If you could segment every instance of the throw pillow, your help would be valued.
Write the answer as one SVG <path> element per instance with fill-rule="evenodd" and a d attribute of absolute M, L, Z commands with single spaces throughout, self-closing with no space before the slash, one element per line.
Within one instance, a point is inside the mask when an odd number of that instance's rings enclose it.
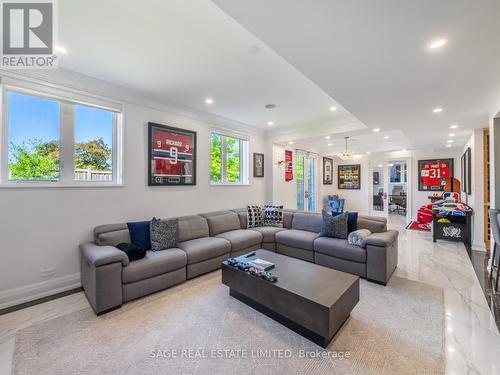
<path fill-rule="evenodd" d="M 320 234 L 321 237 L 333 237 L 342 239 L 346 239 L 348 235 L 348 216 L 347 211 L 339 215 L 333 216 L 329 214 L 324 210 L 322 210 L 322 222 Z"/>
<path fill-rule="evenodd" d="M 263 225 L 266 226 L 280 227 L 281 229 L 283 226 L 283 206 L 281 205 L 265 205 L 263 206 L 264 216 L 264 221 Z"/>
<path fill-rule="evenodd" d="M 178 243 L 179 232 L 178 225 L 178 218 L 173 219 L 163 220 L 153 218 L 151 222 L 150 229 L 151 246 L 151 250 L 156 251 L 177 247 Z"/>
<path fill-rule="evenodd" d="M 251 206 L 247 206 L 247 228 L 250 228 L 259 227 L 263 225 L 263 211 L 262 207 L 253 205 Z"/>
<path fill-rule="evenodd" d="M 347 212 L 348 216 L 348 234 L 352 232 L 357 230 L 357 224 L 358 216 L 358 212 Z M 339 213 L 332 211 L 332 216 L 337 216 L 341 214 L 342 213 Z"/>
<path fill-rule="evenodd" d="M 124 252 L 125 252 L 129 259 L 129 261 L 133 261 L 138 260 L 144 258 L 146 254 L 146 250 L 135 245 L 130 243 L 121 243 L 116 246 L 116 247 Z"/>
<path fill-rule="evenodd" d="M 143 221 L 141 222 L 133 222 L 127 223 L 130 235 L 131 243 L 145 250 L 151 250 L 150 233 L 150 221 Z"/>
<path fill-rule="evenodd" d="M 361 229 L 351 232 L 348 236 L 348 243 L 352 245 L 361 246 L 359 247 L 364 247 L 364 242 L 365 238 L 371 235 L 371 231 L 370 231 L 366 229 Z"/>

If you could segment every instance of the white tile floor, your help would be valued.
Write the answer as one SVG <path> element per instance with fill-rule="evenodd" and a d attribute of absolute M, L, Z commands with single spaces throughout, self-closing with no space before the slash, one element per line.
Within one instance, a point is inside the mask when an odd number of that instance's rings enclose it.
<path fill-rule="evenodd" d="M 500 335 L 485 298 L 463 245 L 444 242 L 433 243 L 430 233 L 405 230 L 405 218 L 401 215 L 401 219 L 391 218 L 389 227 L 400 231 L 399 248 L 399 265 L 394 275 L 439 286 L 444 288 L 446 317 L 446 374 L 500 374 Z M 30 325 L 85 308 L 88 304 L 83 293 L 78 293 L 15 312 L 0 317 L 0 375 L 10 374 L 15 332 Z"/>

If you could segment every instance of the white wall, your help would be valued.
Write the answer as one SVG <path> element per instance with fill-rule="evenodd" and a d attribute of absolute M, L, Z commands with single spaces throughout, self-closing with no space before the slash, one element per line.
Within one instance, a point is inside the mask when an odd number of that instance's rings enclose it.
<path fill-rule="evenodd" d="M 415 216 L 417 211 L 422 205 L 431 203 L 428 198 L 430 192 L 426 191 L 418 191 L 418 181 L 417 177 L 418 165 L 418 160 L 441 158 L 454 158 L 454 173 L 456 178 L 460 178 L 460 160 L 461 150 L 453 150 L 436 151 L 432 150 L 420 150 L 377 153 L 373 153 L 370 155 L 356 155 L 354 159 L 350 161 L 341 161 L 338 157 L 329 155 L 334 159 L 334 184 L 329 194 L 337 194 L 346 199 L 346 210 L 352 211 L 356 211 L 362 214 L 370 214 L 373 189 L 371 183 L 370 170 L 379 163 L 386 163 L 391 161 L 408 159 L 410 162 L 408 167 L 409 197 L 409 207 L 412 216 Z M 337 166 L 339 165 L 352 164 L 361 164 L 361 189 L 357 190 L 339 190 L 337 184 Z M 383 171 L 387 174 L 387 168 Z"/>
<path fill-rule="evenodd" d="M 252 204 L 263 204 L 265 200 L 265 178 L 250 178 L 250 186 L 213 187 L 209 185 L 209 130 L 215 124 L 194 119 L 199 116 L 195 114 L 190 118 L 126 101 L 125 105 L 124 178 L 125 187 L 98 188 L 0 188 L 0 248 L 2 252 L 0 266 L 0 308 L 79 285 L 78 244 L 92 239 L 92 230 L 96 225 L 147 219 L 154 217 L 169 217 L 193 214 L 216 210 L 237 208 Z M 197 131 L 197 185 L 192 187 L 147 187 L 147 123 L 150 121 Z M 255 152 L 263 153 L 266 148 L 265 139 L 260 135 L 248 134 L 250 141 L 250 156 Z M 56 276 L 49 280 L 41 280 L 41 269 L 54 268 Z M 67 83 L 75 87 L 84 87 L 83 82 L 76 81 Z M 266 154 L 266 163 L 272 156 Z"/>
<path fill-rule="evenodd" d="M 476 129 L 472 134 L 463 149 L 463 151 L 470 147 L 471 151 L 471 194 L 462 193 L 462 200 L 468 204 L 474 210 L 473 223 L 473 239 L 472 248 L 475 250 L 486 251 L 484 240 L 484 218 L 483 214 L 484 206 L 484 175 L 483 170 L 484 166 L 483 159 L 483 129 Z"/>

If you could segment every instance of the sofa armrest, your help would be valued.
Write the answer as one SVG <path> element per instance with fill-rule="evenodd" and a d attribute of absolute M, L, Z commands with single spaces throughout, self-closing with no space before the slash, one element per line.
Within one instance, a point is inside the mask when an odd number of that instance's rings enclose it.
<path fill-rule="evenodd" d="M 94 243 L 88 242 L 89 243 L 84 243 L 79 246 L 82 256 L 87 262 L 95 267 L 97 267 L 113 263 L 121 262 L 122 266 L 126 266 L 130 263 L 126 253 L 114 247 L 110 246 L 99 246 Z"/>
<path fill-rule="evenodd" d="M 398 238 L 399 232 L 395 230 L 387 230 L 389 231 L 378 233 L 373 233 L 365 238 L 363 242 L 364 248 L 368 245 L 384 247 L 387 247 L 393 244 Z"/>
<path fill-rule="evenodd" d="M 367 279 L 380 283 L 384 285 L 388 282 L 390 278 L 397 266 L 398 260 L 398 239 L 399 231 L 390 230 L 383 233 L 376 233 L 368 236 L 365 240 L 367 259 L 366 263 Z"/>
<path fill-rule="evenodd" d="M 84 243 L 79 245 L 80 253 L 80 258 L 81 278 L 82 286 L 90 304 L 94 310 L 98 315 L 119 307 L 120 307 L 123 301 L 122 290 L 122 268 L 130 263 L 126 254 L 117 248 L 110 246 L 98 246 L 93 243 Z"/>

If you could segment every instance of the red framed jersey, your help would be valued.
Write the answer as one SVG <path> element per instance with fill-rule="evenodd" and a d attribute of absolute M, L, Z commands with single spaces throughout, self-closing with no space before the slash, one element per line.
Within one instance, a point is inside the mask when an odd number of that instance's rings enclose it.
<path fill-rule="evenodd" d="M 419 160 L 419 190 L 429 190 L 440 191 L 444 190 L 446 180 L 453 176 L 453 159 L 445 159 L 443 160 Z"/>

